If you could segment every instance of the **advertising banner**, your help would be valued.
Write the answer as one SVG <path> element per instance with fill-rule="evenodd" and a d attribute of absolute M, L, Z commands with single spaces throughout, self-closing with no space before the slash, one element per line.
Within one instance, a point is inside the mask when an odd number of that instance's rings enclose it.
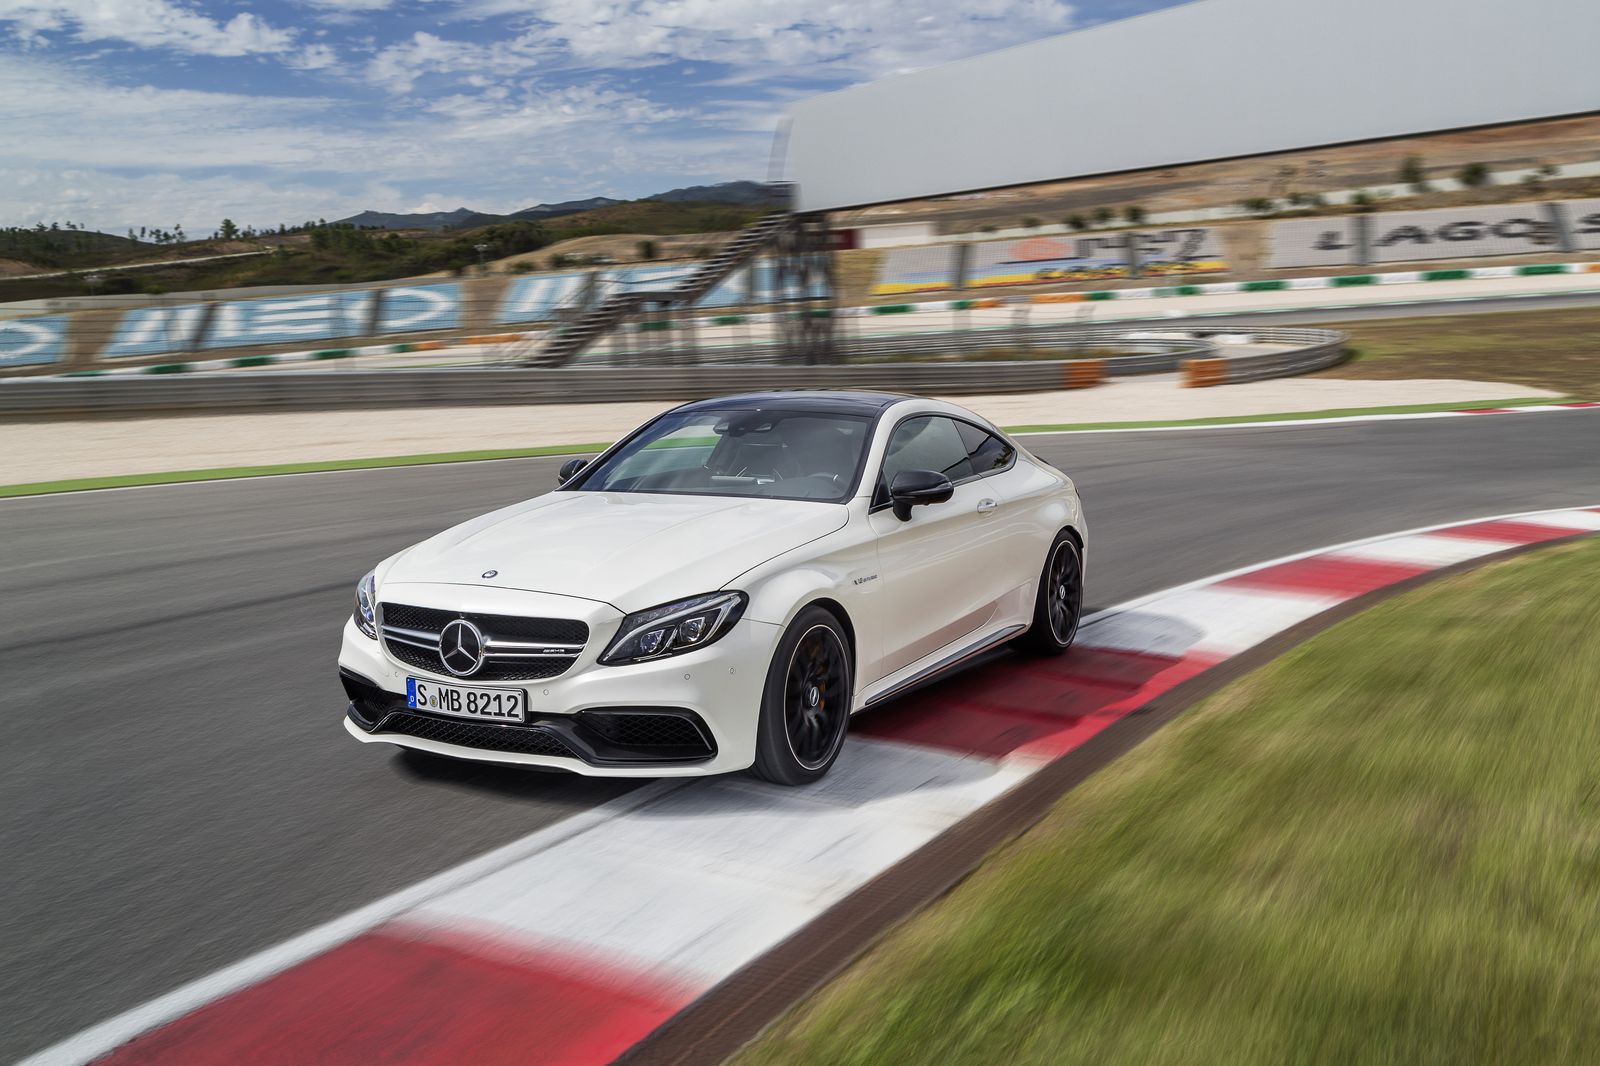
<path fill-rule="evenodd" d="M 462 287 L 458 282 L 445 283 L 382 289 L 377 320 L 371 332 L 377 335 L 460 328 L 462 321 Z"/>
<path fill-rule="evenodd" d="M 1370 257 L 1373 264 L 1542 253 L 1561 252 L 1560 237 L 1546 203 L 1515 204 L 1384 213 L 1370 217 Z"/>
<path fill-rule="evenodd" d="M 65 357 L 67 315 L 51 315 L 0 320 L 0 368 L 60 363 Z"/>
<path fill-rule="evenodd" d="M 888 250 L 879 269 L 878 279 L 873 289 L 874 295 L 890 295 L 950 289 L 956 287 L 959 246 L 946 244 L 916 247 L 901 247 Z"/>
<path fill-rule="evenodd" d="M 1136 255 L 1140 277 L 1162 277 L 1226 272 L 1230 268 L 1222 240 L 1214 229 L 1195 227 L 1141 232 L 1137 234 Z"/>
<path fill-rule="evenodd" d="M 973 246 L 967 274 L 967 287 L 974 288 L 1035 283 L 1100 281 L 1129 277 L 1126 234 L 1100 237 L 1044 237 L 982 242 Z"/>
<path fill-rule="evenodd" d="M 553 318 L 556 308 L 577 300 L 590 276 L 589 272 L 523 277 L 513 282 L 502 301 L 497 317 L 499 323 L 543 321 Z"/>
<path fill-rule="evenodd" d="M 1354 265 L 1360 263 L 1359 231 L 1360 219 L 1356 216 L 1304 218 L 1277 222 L 1271 227 L 1269 268 L 1274 269 Z"/>
<path fill-rule="evenodd" d="M 1567 216 L 1567 222 L 1572 238 L 1574 250 L 1600 250 L 1600 199 L 1585 199 L 1565 202 L 1564 206 Z"/>
<path fill-rule="evenodd" d="M 204 345 L 207 349 L 320 341 L 343 337 L 363 336 L 370 331 L 373 291 L 323 293 L 270 299 L 235 301 L 218 304 L 206 329 Z"/>
<path fill-rule="evenodd" d="M 132 309 L 124 313 L 111 340 L 100 353 L 101 357 L 116 358 L 189 353 L 199 347 L 199 333 L 205 323 L 208 306 L 203 304 L 181 305 Z"/>

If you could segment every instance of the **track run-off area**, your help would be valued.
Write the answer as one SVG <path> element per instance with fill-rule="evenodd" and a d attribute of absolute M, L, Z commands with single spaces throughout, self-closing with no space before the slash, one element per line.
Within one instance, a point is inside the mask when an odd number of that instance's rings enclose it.
<path fill-rule="evenodd" d="M 12 725 L 1 844 L 10 870 L 1 917 L 0 1059 L 22 1056 L 423 880 L 644 786 L 471 765 L 438 767 L 348 741 L 333 660 L 356 580 L 378 559 L 452 523 L 551 488 L 560 458 L 336 473 L 0 501 L 0 591 L 14 620 L 0 646 Z M 1174 432 L 1029 436 L 1027 446 L 1076 478 L 1090 516 L 1088 604 L 1091 610 L 1274 558 L 1406 529 L 1503 513 L 1593 505 L 1600 491 L 1600 409 L 1522 415 Z"/>

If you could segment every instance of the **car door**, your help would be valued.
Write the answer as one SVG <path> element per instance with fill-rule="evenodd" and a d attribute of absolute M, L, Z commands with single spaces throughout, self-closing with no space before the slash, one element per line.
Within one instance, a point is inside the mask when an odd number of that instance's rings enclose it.
<path fill-rule="evenodd" d="M 995 615 L 1000 595 L 995 584 L 988 535 L 1001 508 L 990 478 L 977 475 L 957 420 L 943 415 L 918 415 L 905 418 L 891 432 L 884 454 L 869 522 L 877 539 L 881 588 L 878 593 L 882 655 L 872 680 L 882 679 L 984 627 Z M 905 470 L 933 470 L 945 474 L 954 484 L 953 498 L 943 503 L 914 507 L 908 521 L 900 521 L 888 504 L 887 487 L 895 474 Z"/>
<path fill-rule="evenodd" d="M 973 477 L 987 489 L 980 495 L 979 506 L 988 508 L 989 520 L 984 531 L 984 544 L 979 563 L 997 598 L 1026 585 L 1031 589 L 1041 570 L 1045 553 L 1037 523 L 1033 517 L 1040 482 L 1032 468 L 1017 462 L 1017 450 L 1012 443 L 974 423 L 957 420 L 957 427 L 966 448 Z M 1024 615 L 1031 615 L 1031 600 L 1025 595 L 1010 605 L 1013 616 L 1020 608 Z"/>

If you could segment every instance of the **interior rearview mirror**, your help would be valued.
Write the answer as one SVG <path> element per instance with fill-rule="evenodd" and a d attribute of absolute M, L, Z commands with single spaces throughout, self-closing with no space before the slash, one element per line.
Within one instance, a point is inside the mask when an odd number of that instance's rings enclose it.
<path fill-rule="evenodd" d="M 895 475 L 891 482 L 889 491 L 894 513 L 902 521 L 909 521 L 913 507 L 949 501 L 953 493 L 953 486 L 949 478 L 939 472 L 928 470 L 905 470 Z"/>
<path fill-rule="evenodd" d="M 565 484 L 585 467 L 589 460 L 580 458 L 570 460 L 563 464 L 558 470 L 558 484 Z"/>

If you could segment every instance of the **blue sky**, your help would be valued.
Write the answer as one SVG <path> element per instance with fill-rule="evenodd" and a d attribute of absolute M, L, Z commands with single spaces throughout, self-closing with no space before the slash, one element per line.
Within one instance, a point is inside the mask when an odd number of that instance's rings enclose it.
<path fill-rule="evenodd" d="M 112 232 L 145 225 L 209 234 L 223 217 L 258 226 L 350 214 L 362 209 L 511 211 L 537 203 L 597 195 L 634 197 L 680 185 L 766 176 L 772 133 L 787 101 L 1165 6 L 1176 0 L 772 0 L 278 0 L 248 4 L 213 0 L 0 0 L 0 226 L 69 219 Z"/>

